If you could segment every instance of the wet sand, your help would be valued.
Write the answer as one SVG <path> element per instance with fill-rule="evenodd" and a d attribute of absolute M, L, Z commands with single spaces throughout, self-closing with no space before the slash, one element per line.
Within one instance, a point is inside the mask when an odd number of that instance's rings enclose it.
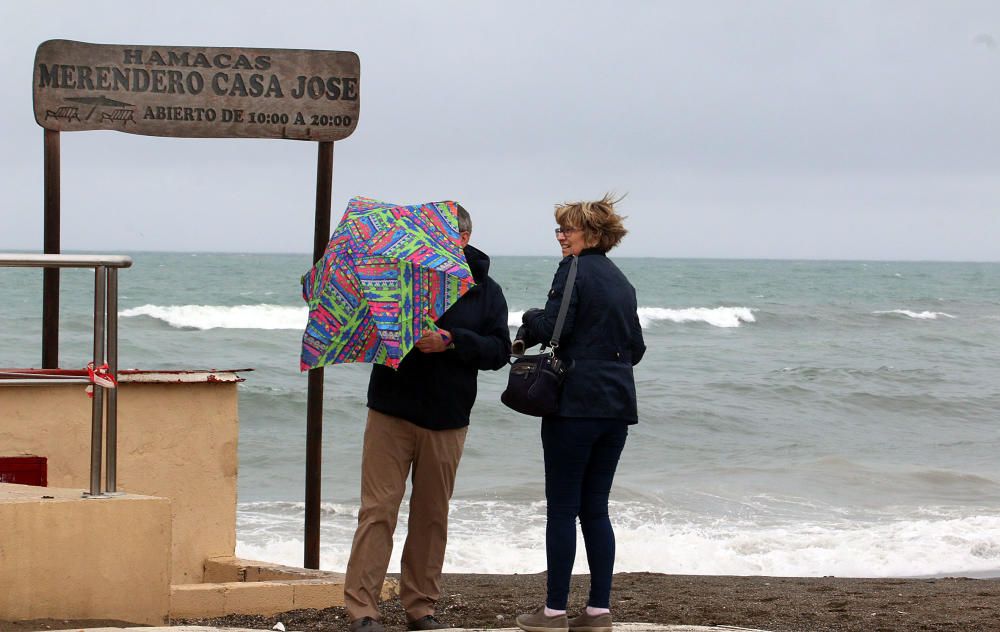
<path fill-rule="evenodd" d="M 929 631 L 1000 632 L 1000 579 L 945 578 L 941 579 L 872 579 L 685 576 L 644 573 L 616 574 L 612 595 L 612 610 L 615 620 L 667 624 L 743 626 L 778 631 L 889 631 L 896 632 Z M 441 620 L 457 627 L 514 627 L 514 616 L 538 607 L 544 599 L 545 575 L 503 575 L 449 574 L 444 577 L 438 611 Z M 229 617 L 219 620 L 185 622 L 193 624 L 228 625 L 270 629 L 280 619 L 290 631 L 347 630 L 346 612 L 341 608 L 332 609 L 299 611 L 276 617 Z M 405 630 L 405 616 L 397 598 L 382 605 L 383 621 L 392 632 Z M 573 614 L 585 605 L 588 576 L 574 576 L 569 611 Z"/>
<path fill-rule="evenodd" d="M 828 631 L 901 632 L 921 631 L 1000 632 L 1000 579 L 941 578 L 933 579 L 881 579 L 685 576 L 644 573 L 616 574 L 611 607 L 616 621 L 696 625 L 729 625 L 777 631 L 813 632 Z M 514 617 L 542 604 L 545 574 L 516 575 L 449 574 L 444 577 L 438 611 L 441 620 L 457 627 L 514 628 Z M 302 610 L 271 617 L 236 615 L 215 619 L 171 621 L 173 625 L 202 625 L 270 629 L 280 620 L 289 631 L 347 631 L 346 613 L 342 607 L 320 610 Z M 13 623 L 0 622 L 0 632 L 97 627 L 121 622 L 45 621 Z M 405 631 L 405 616 L 397 598 L 382 605 L 383 620 L 390 632 Z M 585 605 L 588 576 L 574 576 L 569 612 L 576 612 Z"/>

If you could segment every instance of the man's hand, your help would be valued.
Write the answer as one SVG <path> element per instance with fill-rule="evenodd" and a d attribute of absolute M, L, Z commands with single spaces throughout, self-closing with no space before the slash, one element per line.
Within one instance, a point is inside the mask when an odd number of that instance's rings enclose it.
<path fill-rule="evenodd" d="M 451 333 L 442 329 L 436 330 L 438 331 L 425 333 L 415 344 L 416 349 L 424 353 L 435 353 L 442 352 L 448 349 L 452 341 Z"/>
<path fill-rule="evenodd" d="M 525 311 L 522 316 L 522 323 L 528 324 L 531 319 L 544 314 L 544 309 L 538 308 L 532 308 Z"/>

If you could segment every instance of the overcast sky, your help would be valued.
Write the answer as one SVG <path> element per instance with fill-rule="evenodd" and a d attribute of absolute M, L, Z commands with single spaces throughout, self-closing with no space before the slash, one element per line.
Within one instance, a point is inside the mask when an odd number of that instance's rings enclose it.
<path fill-rule="evenodd" d="M 0 249 L 42 250 L 42 131 L 33 120 L 31 83 L 34 49 L 46 39 L 63 38 L 96 43 L 354 50 L 361 59 L 360 120 L 354 135 L 335 144 L 333 223 L 354 194 L 404 203 L 457 199 L 474 214 L 474 242 L 491 254 L 559 254 L 552 235 L 554 202 L 599 197 L 606 191 L 629 194 L 621 206 L 630 230 L 617 256 L 761 258 L 1000 260 L 1000 2 L 920 1 L 557 2 L 477 1 L 371 2 L 64 2 L 4 2 L 0 11 L 4 68 L 0 113 L 3 153 Z M 291 140 L 171 139 L 98 131 L 62 133 L 62 248 L 108 252 L 148 250 L 263 252 L 310 252 L 312 244 L 317 144 Z"/>

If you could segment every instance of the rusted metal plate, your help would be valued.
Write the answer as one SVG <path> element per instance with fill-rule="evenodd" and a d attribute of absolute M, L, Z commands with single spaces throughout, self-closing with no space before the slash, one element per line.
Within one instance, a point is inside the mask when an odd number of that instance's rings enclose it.
<path fill-rule="evenodd" d="M 31 455 L 18 455 L 16 456 L 0 456 L 0 483 L 6 483 L 47 487 L 47 457 L 42 457 Z"/>
<path fill-rule="evenodd" d="M 44 128 L 59 131 L 110 130 L 153 136 L 271 138 L 326 141 L 345 139 L 356 127 L 359 115 L 360 61 L 354 52 L 275 49 L 92 44 L 67 40 L 49 40 L 38 46 L 34 62 L 33 85 L 35 120 Z"/>

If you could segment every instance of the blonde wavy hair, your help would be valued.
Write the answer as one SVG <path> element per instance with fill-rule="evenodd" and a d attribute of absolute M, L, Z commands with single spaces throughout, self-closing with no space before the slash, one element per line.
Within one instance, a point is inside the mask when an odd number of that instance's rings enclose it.
<path fill-rule="evenodd" d="M 556 222 L 562 227 L 579 229 L 583 231 L 585 243 L 594 247 L 605 253 L 617 246 L 628 232 L 622 221 L 627 218 L 615 212 L 615 205 L 622 201 L 624 196 L 616 198 L 608 192 L 601 200 L 594 201 L 561 203 L 556 205 L 554 213 Z"/>

